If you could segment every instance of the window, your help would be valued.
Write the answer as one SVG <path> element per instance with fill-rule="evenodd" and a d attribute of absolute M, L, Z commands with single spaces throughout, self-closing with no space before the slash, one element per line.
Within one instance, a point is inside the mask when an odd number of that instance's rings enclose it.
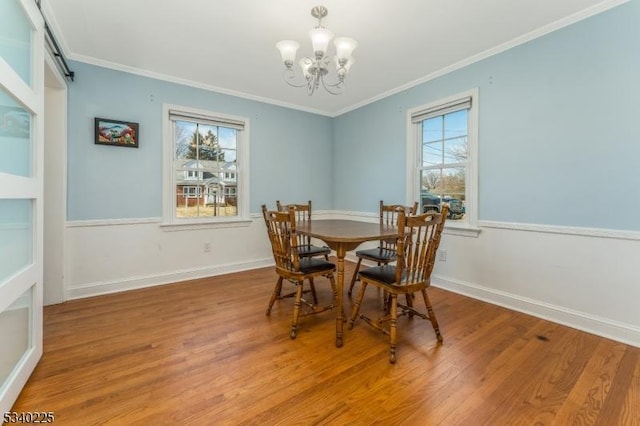
<path fill-rule="evenodd" d="M 439 211 L 445 205 L 449 206 L 448 226 L 475 227 L 477 223 L 477 111 L 478 94 L 476 89 L 469 92 L 457 95 L 409 110 L 408 114 L 409 132 L 407 153 L 409 157 L 407 164 L 411 164 L 408 176 L 409 199 L 418 199 L 422 211 Z"/>
<path fill-rule="evenodd" d="M 169 225 L 220 222 L 236 222 L 240 220 L 248 219 L 248 119 L 183 107 L 165 105 L 163 109 L 164 119 L 164 222 Z"/>
<path fill-rule="evenodd" d="M 182 186 L 183 192 L 183 196 L 186 198 L 195 198 L 199 197 L 200 193 L 200 188 L 198 187 L 192 187 L 184 186 L 183 188 Z"/>

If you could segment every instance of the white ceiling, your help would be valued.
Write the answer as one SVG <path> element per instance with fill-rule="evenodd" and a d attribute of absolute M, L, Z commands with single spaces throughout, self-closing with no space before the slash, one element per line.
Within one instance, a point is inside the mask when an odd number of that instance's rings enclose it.
<path fill-rule="evenodd" d="M 327 115 L 334 116 L 429 79 L 444 72 L 487 56 L 617 5 L 626 0 L 271 0 L 43 0 L 43 10 L 67 58 L 179 82 Z M 275 43 L 282 39 L 292 39 L 300 42 L 299 56 L 312 54 L 308 31 L 317 24 L 309 11 L 316 5 L 327 6 L 329 13 L 322 23 L 337 36 L 348 36 L 357 40 L 360 46 L 353 52 L 356 60 L 346 81 L 346 89 L 342 95 L 334 96 L 321 91 L 309 97 L 304 89 L 292 88 L 282 81 L 282 64 Z"/>

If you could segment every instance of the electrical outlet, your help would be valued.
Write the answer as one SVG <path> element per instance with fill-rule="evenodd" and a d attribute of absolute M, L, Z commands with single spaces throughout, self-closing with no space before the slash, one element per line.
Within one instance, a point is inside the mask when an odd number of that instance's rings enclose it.
<path fill-rule="evenodd" d="M 446 262 L 447 260 L 447 251 L 445 250 L 440 250 L 438 253 L 438 260 L 442 262 Z"/>
<path fill-rule="evenodd" d="M 205 243 L 204 244 L 204 253 L 209 253 L 211 250 L 211 243 L 207 242 Z"/>

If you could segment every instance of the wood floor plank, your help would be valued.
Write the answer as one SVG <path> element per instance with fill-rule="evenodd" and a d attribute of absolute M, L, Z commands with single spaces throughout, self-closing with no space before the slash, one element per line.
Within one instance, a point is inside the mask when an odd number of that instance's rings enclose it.
<path fill-rule="evenodd" d="M 201 425 L 273 424 L 401 424 L 405 425 L 500 424 L 573 424 L 640 425 L 640 349 L 435 288 L 429 290 L 445 342 L 439 346 L 429 322 L 401 317 L 398 324 L 398 358 L 396 366 L 388 363 L 388 338 L 359 320 L 353 330 L 345 330 L 343 348 L 335 348 L 335 311 L 301 318 L 297 340 L 289 339 L 293 299 L 277 300 L 270 317 L 263 314 L 277 278 L 272 267 L 68 302 L 44 308 L 44 355 L 12 409 L 16 411 L 54 411 L 58 425 L 187 424 Z M 382 294 L 368 290 L 361 311 L 375 316 L 382 304 Z M 332 300 L 328 280 L 319 278 L 316 283 L 321 303 Z M 345 276 L 349 278 L 354 266 L 347 262 Z M 346 313 L 350 310 L 350 298 L 345 297 Z"/>

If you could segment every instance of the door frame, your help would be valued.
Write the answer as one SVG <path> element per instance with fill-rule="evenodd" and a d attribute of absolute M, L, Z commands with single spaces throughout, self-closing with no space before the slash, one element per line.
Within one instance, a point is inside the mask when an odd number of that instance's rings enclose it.
<path fill-rule="evenodd" d="M 44 209 L 43 286 L 43 302 L 45 306 L 65 302 L 68 298 L 66 285 L 67 269 L 66 232 L 67 198 L 67 104 L 68 89 L 67 82 L 51 54 L 48 50 L 45 55 L 44 126 L 44 181 L 43 186 Z"/>

